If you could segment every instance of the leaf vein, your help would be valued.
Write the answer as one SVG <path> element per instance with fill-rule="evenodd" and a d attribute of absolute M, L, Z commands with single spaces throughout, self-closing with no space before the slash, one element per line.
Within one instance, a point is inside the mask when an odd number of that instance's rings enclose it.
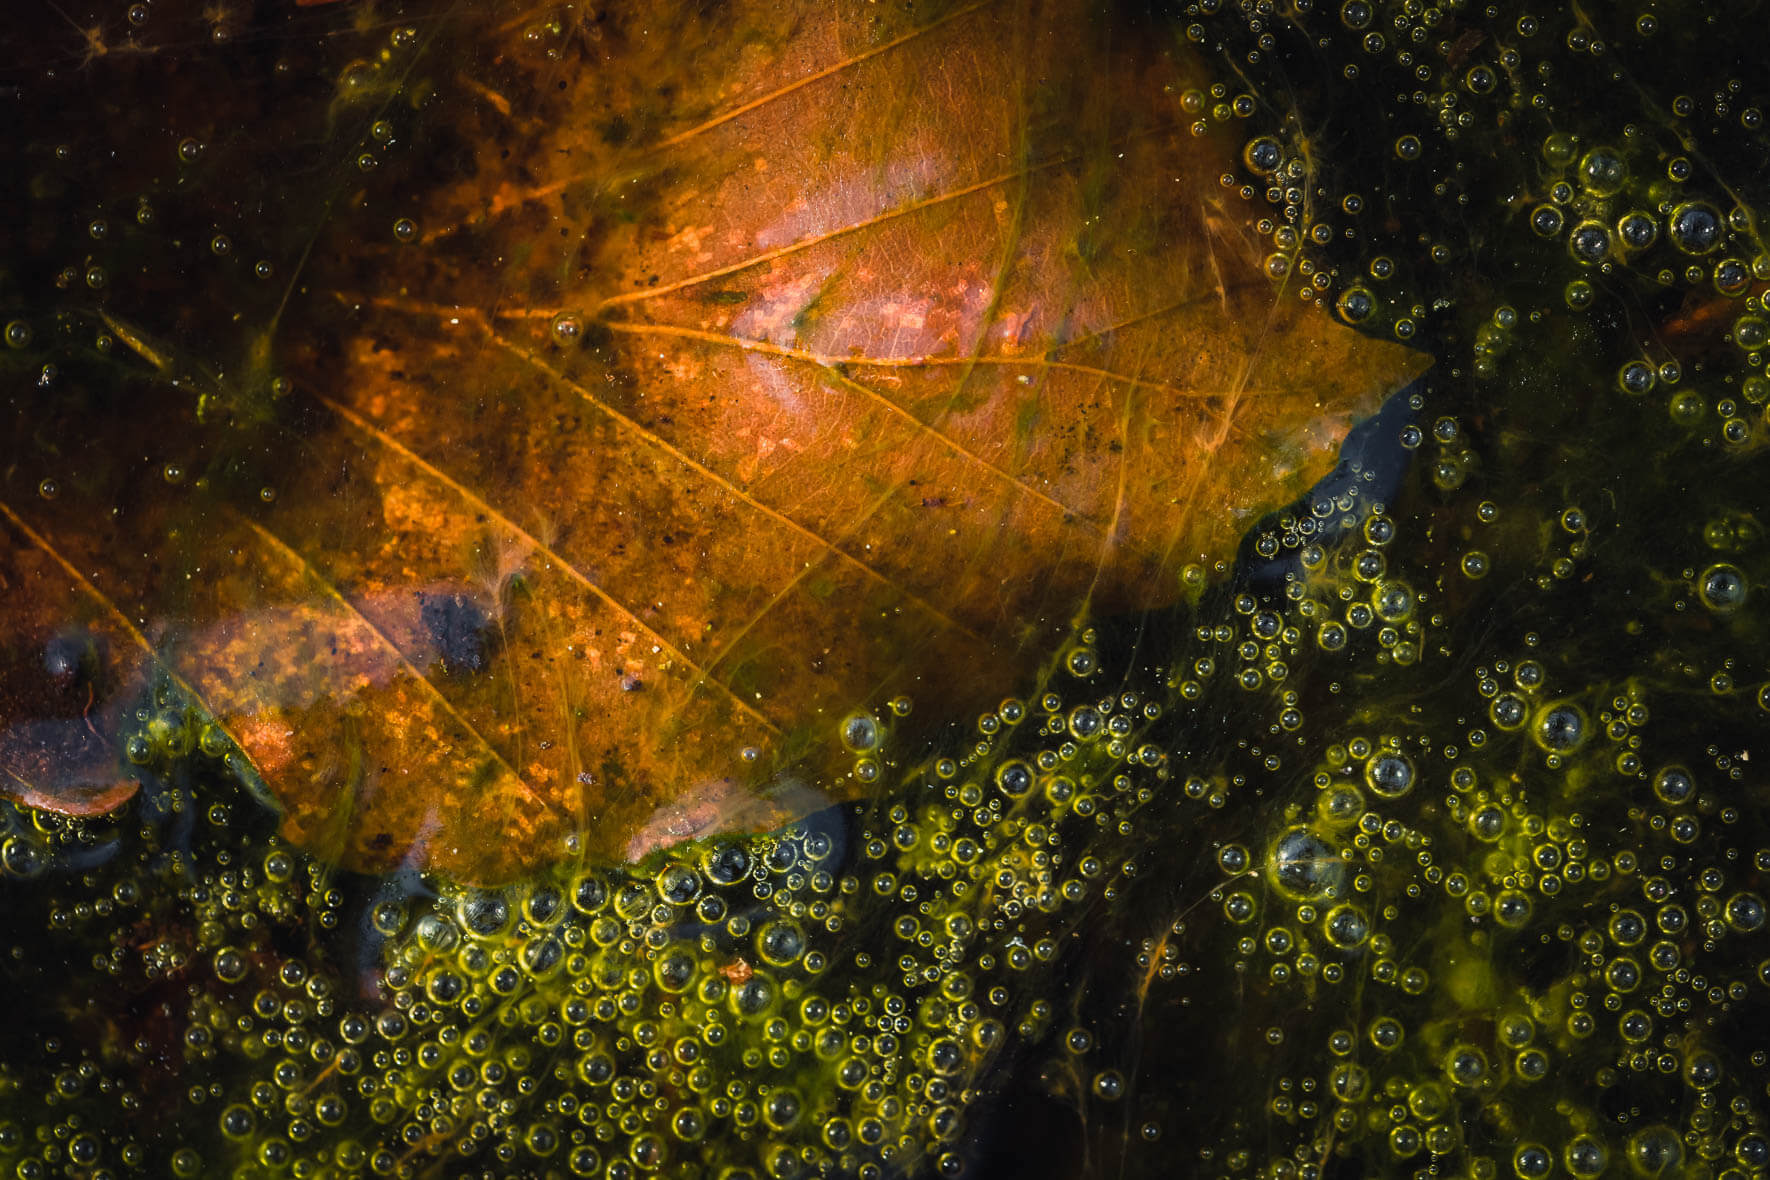
<path fill-rule="evenodd" d="M 557 808 L 537 794 L 491 743 L 406 656 L 392 639 L 353 603 L 302 554 L 257 522 L 235 513 L 264 543 L 287 560 L 299 566 L 310 579 L 365 627 L 393 656 L 402 668 L 422 684 L 436 705 L 478 742 L 521 788 L 530 799 L 550 812 L 557 814 Z"/>
<path fill-rule="evenodd" d="M 992 4 L 996 0 L 978 0 L 978 2 L 959 8 L 926 24 L 915 28 L 893 39 L 851 56 L 669 137 L 659 142 L 658 148 L 672 147 L 805 87 L 904 45 L 941 27 Z"/>
<path fill-rule="evenodd" d="M 575 565 L 472 490 L 348 407 L 316 391 L 313 396 L 342 419 L 375 441 L 400 455 L 438 481 L 554 562 L 571 578 L 609 607 L 617 611 L 651 636 L 663 651 L 689 669 L 702 681 L 709 680 L 704 669 Z M 725 685 L 713 681 L 739 710 L 773 734 L 780 733 L 776 725 Z"/>

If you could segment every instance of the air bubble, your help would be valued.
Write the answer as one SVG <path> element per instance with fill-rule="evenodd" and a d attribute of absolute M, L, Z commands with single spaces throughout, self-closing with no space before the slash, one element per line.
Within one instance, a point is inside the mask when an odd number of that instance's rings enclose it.
<path fill-rule="evenodd" d="M 1602 262 L 1610 250 L 1610 233 L 1603 224 L 1596 221 L 1585 221 L 1577 225 L 1569 236 L 1568 243 L 1569 252 L 1577 260 L 1588 265 Z"/>
<path fill-rule="evenodd" d="M 1337 302 L 1336 307 L 1342 318 L 1349 324 L 1358 324 L 1367 320 L 1375 309 L 1375 299 L 1369 291 L 1361 287 L 1354 287 L 1343 293 Z"/>
<path fill-rule="evenodd" d="M 1580 178 L 1586 190 L 1598 197 L 1609 197 L 1620 191 L 1628 176 L 1627 165 L 1615 150 L 1607 147 L 1598 147 L 1587 153 L 1580 163 Z"/>
<path fill-rule="evenodd" d="M 1116 1070 L 1108 1069 L 1095 1074 L 1092 1083 L 1092 1090 L 1097 1097 L 1104 1101 L 1114 1102 L 1123 1097 L 1127 1088 L 1124 1076 Z"/>
<path fill-rule="evenodd" d="M 1244 162 L 1251 171 L 1264 175 L 1269 175 L 1277 170 L 1282 162 L 1282 150 L 1277 140 L 1267 135 L 1250 141 L 1244 148 L 1243 156 Z"/>
<path fill-rule="evenodd" d="M 1651 365 L 1644 361 L 1636 360 L 1625 363 L 1618 373 L 1618 386 L 1625 393 L 1635 396 L 1641 396 L 1651 392 L 1657 382 L 1657 377 Z"/>
<path fill-rule="evenodd" d="M 1574 705 L 1564 703 L 1551 706 L 1540 713 L 1535 726 L 1535 737 L 1540 746 L 1553 753 L 1566 753 L 1577 749 L 1585 739 L 1588 727 L 1586 719 L 1582 711 Z"/>
<path fill-rule="evenodd" d="M 1670 222 L 1670 235 L 1674 244 L 1686 254 L 1699 255 L 1712 251 L 1720 242 L 1723 230 L 1720 214 L 1713 205 L 1700 201 L 1691 201 L 1679 206 L 1673 211 Z"/>
<path fill-rule="evenodd" d="M 1415 779 L 1415 770 L 1411 761 L 1402 754 L 1391 752 L 1383 752 L 1371 757 L 1366 764 L 1365 771 L 1366 782 L 1373 794 L 1386 799 L 1400 798 L 1413 787 Z"/>
<path fill-rule="evenodd" d="M 1323 924 L 1323 930 L 1328 940 L 1336 947 L 1342 950 L 1351 950 L 1363 944 L 1371 934 L 1369 920 L 1358 906 L 1347 903 L 1335 907 L 1329 911 Z"/>
<path fill-rule="evenodd" d="M 857 752 L 871 751 L 879 746 L 881 739 L 881 732 L 879 724 L 872 716 L 865 714 L 854 714 L 843 720 L 840 731 L 842 741 L 851 750 Z"/>
<path fill-rule="evenodd" d="M 1699 579 L 1699 596 L 1704 606 L 1713 613 L 1721 615 L 1730 614 L 1744 604 L 1747 598 L 1749 586 L 1744 574 L 1738 567 L 1728 563 L 1717 563 L 1704 570 Z"/>
<path fill-rule="evenodd" d="M 1552 238 L 1559 234 L 1565 222 L 1565 217 L 1561 210 L 1553 205 L 1541 205 L 1531 214 L 1530 223 L 1532 229 L 1539 237 Z"/>
<path fill-rule="evenodd" d="M 1286 830 L 1274 843 L 1268 859 L 1269 870 L 1278 888 L 1294 897 L 1311 899 L 1337 896 L 1344 890 L 1347 874 L 1346 862 L 1327 842 L 1303 825 Z"/>
<path fill-rule="evenodd" d="M 555 343 L 565 347 L 578 343 L 583 337 L 585 324 L 581 316 L 568 312 L 557 315 L 552 322 L 551 335 Z"/>

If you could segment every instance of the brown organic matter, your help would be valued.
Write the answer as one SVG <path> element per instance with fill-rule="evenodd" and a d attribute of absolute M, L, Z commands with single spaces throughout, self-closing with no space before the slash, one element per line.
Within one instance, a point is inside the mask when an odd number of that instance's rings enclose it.
<path fill-rule="evenodd" d="M 6 683 L 29 683 L 47 629 L 76 621 L 101 638 L 112 701 L 154 674 L 212 718 L 287 811 L 287 833 L 364 868 L 404 861 L 483 881 L 558 855 L 569 833 L 587 855 L 622 858 L 717 828 L 760 825 L 866 788 L 836 738 L 840 718 L 907 694 L 921 717 L 965 716 L 1027 678 L 1084 617 L 1173 603 L 1185 564 L 1222 560 L 1255 516 L 1296 496 L 1324 471 L 1349 424 L 1424 367 L 1416 354 L 1359 336 L 1265 273 L 1243 200 L 1219 181 L 1241 149 L 1233 127 L 1195 136 L 1185 94 L 1204 72 L 1175 44 L 1108 40 L 1088 4 L 1002 0 L 956 7 L 731 3 L 515 15 L 491 6 L 456 8 L 340 76 L 327 125 L 385 124 L 393 181 L 346 173 L 281 305 L 233 371 L 281 375 L 276 395 L 236 393 L 229 427 L 199 421 L 194 388 L 232 389 L 227 372 L 193 379 L 166 327 L 107 312 L 117 348 L 187 449 L 189 479 L 113 423 L 82 451 L 17 448 L 3 493 L 7 535 Z M 37 801 L 104 773 L 31 740 L 42 711 L 24 689 L 0 698 L 0 758 Z"/>

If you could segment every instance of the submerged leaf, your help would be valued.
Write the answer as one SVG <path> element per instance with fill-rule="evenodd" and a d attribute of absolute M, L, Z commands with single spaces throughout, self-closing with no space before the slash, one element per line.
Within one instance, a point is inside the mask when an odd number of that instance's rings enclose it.
<path fill-rule="evenodd" d="M 470 878 L 499 878 L 562 847 L 618 858 L 722 827 L 768 824 L 826 797 L 864 793 L 877 763 L 828 760 L 839 718 L 908 695 L 926 713 L 962 716 L 1026 673 L 1089 614 L 1160 607 L 1178 599 L 1184 565 L 1221 559 L 1255 514 L 1293 499 L 1322 471 L 1349 424 L 1424 367 L 1414 353 L 1359 337 L 1269 277 L 1223 176 L 1241 145 L 1221 132 L 1197 136 L 1184 92 L 1203 74 L 1177 47 L 1115 40 L 1084 4 L 1003 2 L 953 7 L 644 7 L 570 25 L 466 6 L 394 35 L 392 52 L 344 62 L 331 96 L 293 98 L 275 126 L 325 133 L 310 209 L 282 197 L 314 236 L 290 241 L 290 285 L 231 329 L 155 304 L 149 275 L 93 310 L 140 402 L 17 395 L 2 498 L 31 558 L 62 572 L 25 584 L 37 615 L 76 601 L 140 631 L 130 655 L 214 721 L 213 747 L 236 747 L 284 806 L 293 839 L 334 844 L 357 867 L 407 859 Z M 174 199 L 189 222 L 220 205 L 215 177 Z M 9 703 L 0 726 L 26 743 L 36 714 Z M 21 633 L 8 636 L 8 677 L 33 658 Z"/>

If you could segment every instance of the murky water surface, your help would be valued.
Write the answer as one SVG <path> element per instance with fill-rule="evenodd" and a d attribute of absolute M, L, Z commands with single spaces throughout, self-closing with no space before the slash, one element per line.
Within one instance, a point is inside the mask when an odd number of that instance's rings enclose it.
<path fill-rule="evenodd" d="M 1402 2 L 833 4 L 25 3 L 0 31 L 0 209 L 0 988 L 0 1166 L 32 1177 L 1196 1177 L 1753 1178 L 1770 1174 L 1770 825 L 1763 768 L 1770 722 L 1767 148 L 1757 6 L 1480 7 Z"/>

